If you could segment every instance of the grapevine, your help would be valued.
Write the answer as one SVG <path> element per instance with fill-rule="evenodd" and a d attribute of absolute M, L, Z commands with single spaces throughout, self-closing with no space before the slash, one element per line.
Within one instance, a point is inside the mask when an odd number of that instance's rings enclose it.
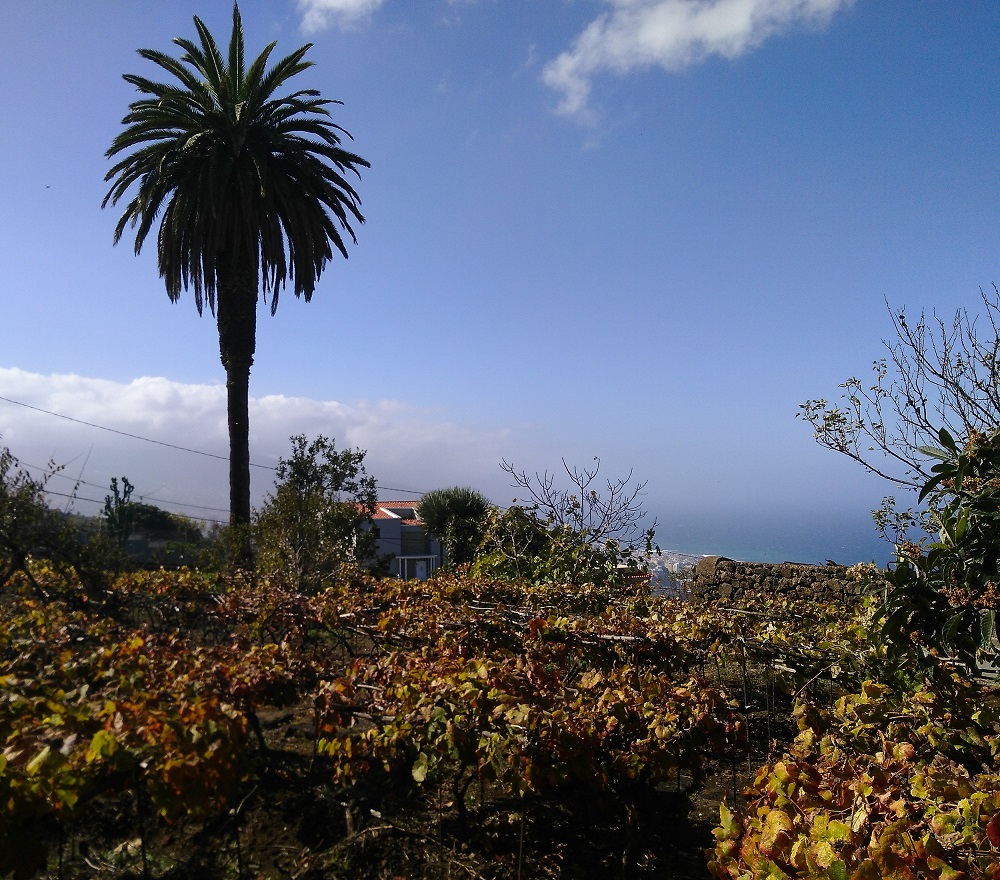
<path fill-rule="evenodd" d="M 444 790 L 467 831 L 495 810 L 521 816 L 536 805 L 571 799 L 577 791 L 619 813 L 627 825 L 651 791 L 696 791 L 708 772 L 748 760 L 752 694 L 746 693 L 746 669 L 767 667 L 787 703 L 819 674 L 836 680 L 844 699 L 833 711 L 800 699 L 800 737 L 784 759 L 769 762 L 753 787 L 750 812 L 727 805 L 713 868 L 723 876 L 751 875 L 764 856 L 792 877 L 828 859 L 823 843 L 865 815 L 866 825 L 829 844 L 846 867 L 871 860 L 872 835 L 891 849 L 901 816 L 942 844 L 924 843 L 924 867 L 942 862 L 975 875 L 995 826 L 991 776 L 979 765 L 993 762 L 992 706 L 956 680 L 948 689 L 915 691 L 883 717 L 889 696 L 874 683 L 862 686 L 864 661 L 879 656 L 866 631 L 864 605 L 857 609 L 771 596 L 746 597 L 740 605 L 684 603 L 652 595 L 635 581 L 624 588 L 524 584 L 496 578 L 445 574 L 424 583 L 381 580 L 348 570 L 308 593 L 278 576 L 231 577 L 188 570 L 127 573 L 114 580 L 99 601 L 85 601 L 74 575 L 31 560 L 29 571 L 50 598 L 44 602 L 16 575 L 0 599 L 0 797 L 9 808 L 0 820 L 0 872 L 42 873 L 56 846 L 99 804 L 148 805 L 155 828 L 233 821 L 247 797 L 279 779 L 303 778 L 355 817 L 387 796 L 426 798 Z M 288 717 L 310 738 L 295 754 L 286 750 L 273 720 Z"/>

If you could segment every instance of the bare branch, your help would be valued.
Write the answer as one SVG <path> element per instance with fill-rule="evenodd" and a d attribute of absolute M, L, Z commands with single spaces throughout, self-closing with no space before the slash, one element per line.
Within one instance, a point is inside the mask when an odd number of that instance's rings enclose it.
<path fill-rule="evenodd" d="M 597 545 L 613 540 L 624 546 L 634 546 L 657 528 L 655 520 L 647 527 L 644 522 L 646 514 L 641 501 L 647 481 L 634 483 L 631 469 L 626 477 L 614 480 L 598 481 L 601 461 L 596 456 L 592 467 L 571 466 L 562 458 L 562 464 L 568 483 L 568 489 L 556 486 L 556 474 L 545 471 L 530 476 L 505 460 L 499 466 L 512 477 L 514 487 L 527 493 L 527 506 L 550 525 L 566 528 L 578 535 L 582 543 Z"/>
<path fill-rule="evenodd" d="M 968 438 L 973 432 L 988 433 L 1000 427 L 1000 291 L 995 284 L 991 293 L 980 290 L 984 311 L 976 317 L 962 307 L 948 322 L 934 312 L 929 316 L 922 312 L 915 324 L 908 321 L 905 310 L 894 311 L 886 302 L 893 324 L 896 339 L 882 342 L 888 355 L 873 362 L 874 383 L 867 387 L 856 377 L 843 382 L 840 402 L 832 406 L 826 399 L 807 400 L 797 414 L 812 426 L 815 441 L 859 463 L 869 471 L 902 487 L 917 489 L 930 478 L 933 459 L 921 452 L 921 447 L 938 445 L 938 432 L 942 427 L 958 438 Z"/>

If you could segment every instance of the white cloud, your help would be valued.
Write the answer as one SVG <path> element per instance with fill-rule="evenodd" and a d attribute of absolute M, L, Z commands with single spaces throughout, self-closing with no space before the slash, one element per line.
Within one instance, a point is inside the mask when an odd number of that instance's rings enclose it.
<path fill-rule="evenodd" d="M 341 27 L 348 27 L 376 10 L 385 0 L 298 0 L 298 7 L 302 14 L 302 27 L 305 32 L 310 33 L 324 29 L 333 23 Z"/>
<path fill-rule="evenodd" d="M 560 113 L 585 119 L 591 116 L 589 102 L 592 77 L 605 70 L 622 76 L 633 70 L 653 66 L 676 70 L 697 63 L 712 55 L 733 59 L 760 45 L 763 41 L 797 23 L 823 25 L 840 9 L 852 4 L 853 0 L 606 0 L 612 8 L 590 23 L 570 48 L 544 67 L 542 81 L 562 95 L 557 108 Z"/>
<path fill-rule="evenodd" d="M 191 385 L 149 376 L 124 383 L 72 375 L 47 375 L 0 367 L 0 396 L 37 409 L 0 400 L 0 445 L 8 447 L 24 464 L 42 468 L 50 459 L 67 467 L 48 487 L 58 492 L 69 492 L 75 479 L 83 478 L 78 497 L 101 502 L 112 476 L 126 476 L 136 485 L 136 495 L 193 516 L 225 519 L 228 491 L 228 442 L 224 385 Z M 344 403 L 275 395 L 250 399 L 251 461 L 269 467 L 289 451 L 289 438 L 293 433 L 334 438 L 338 447 L 367 449 L 366 468 L 385 489 L 380 497 L 392 496 L 390 489 L 426 490 L 448 485 L 471 485 L 500 500 L 508 495 L 507 479 L 498 466 L 500 459 L 518 455 L 510 449 L 509 431 L 448 420 L 397 401 Z M 273 486 L 273 472 L 256 466 L 251 473 L 254 504 L 258 506 Z M 132 434 L 208 453 L 219 458 L 198 455 L 122 435 Z M 78 501 L 75 508 L 91 513 L 96 506 Z M 121 433 L 112 433 L 80 422 L 112 428 Z M 78 421 L 62 419 L 38 410 L 62 414 Z M 204 511 L 192 505 L 219 510 Z"/>

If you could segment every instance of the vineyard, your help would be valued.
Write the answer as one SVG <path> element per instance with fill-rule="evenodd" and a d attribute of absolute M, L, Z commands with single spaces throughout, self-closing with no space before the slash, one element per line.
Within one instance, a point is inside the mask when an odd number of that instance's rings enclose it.
<path fill-rule="evenodd" d="M 276 579 L 184 571 L 124 573 L 106 594 L 94 596 L 71 577 L 37 563 L 0 592 L 0 876 L 69 878 L 340 877 L 701 877 L 1000 878 L 1000 776 L 995 771 L 1000 704 L 991 690 L 953 671 L 929 680 L 894 681 L 891 660 L 870 634 L 870 610 L 760 596 L 703 605 L 650 595 L 642 582 L 624 587 L 529 586 L 504 580 L 443 575 L 424 583 L 381 580 L 348 571 L 316 593 L 303 594 Z"/>

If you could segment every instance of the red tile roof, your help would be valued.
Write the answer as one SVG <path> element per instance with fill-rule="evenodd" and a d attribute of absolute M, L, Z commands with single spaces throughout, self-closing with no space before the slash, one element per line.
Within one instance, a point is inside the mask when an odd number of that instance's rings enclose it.
<path fill-rule="evenodd" d="M 405 525 L 421 525 L 417 511 L 420 502 L 408 501 L 378 501 L 372 520 L 383 520 L 400 519 Z"/>

